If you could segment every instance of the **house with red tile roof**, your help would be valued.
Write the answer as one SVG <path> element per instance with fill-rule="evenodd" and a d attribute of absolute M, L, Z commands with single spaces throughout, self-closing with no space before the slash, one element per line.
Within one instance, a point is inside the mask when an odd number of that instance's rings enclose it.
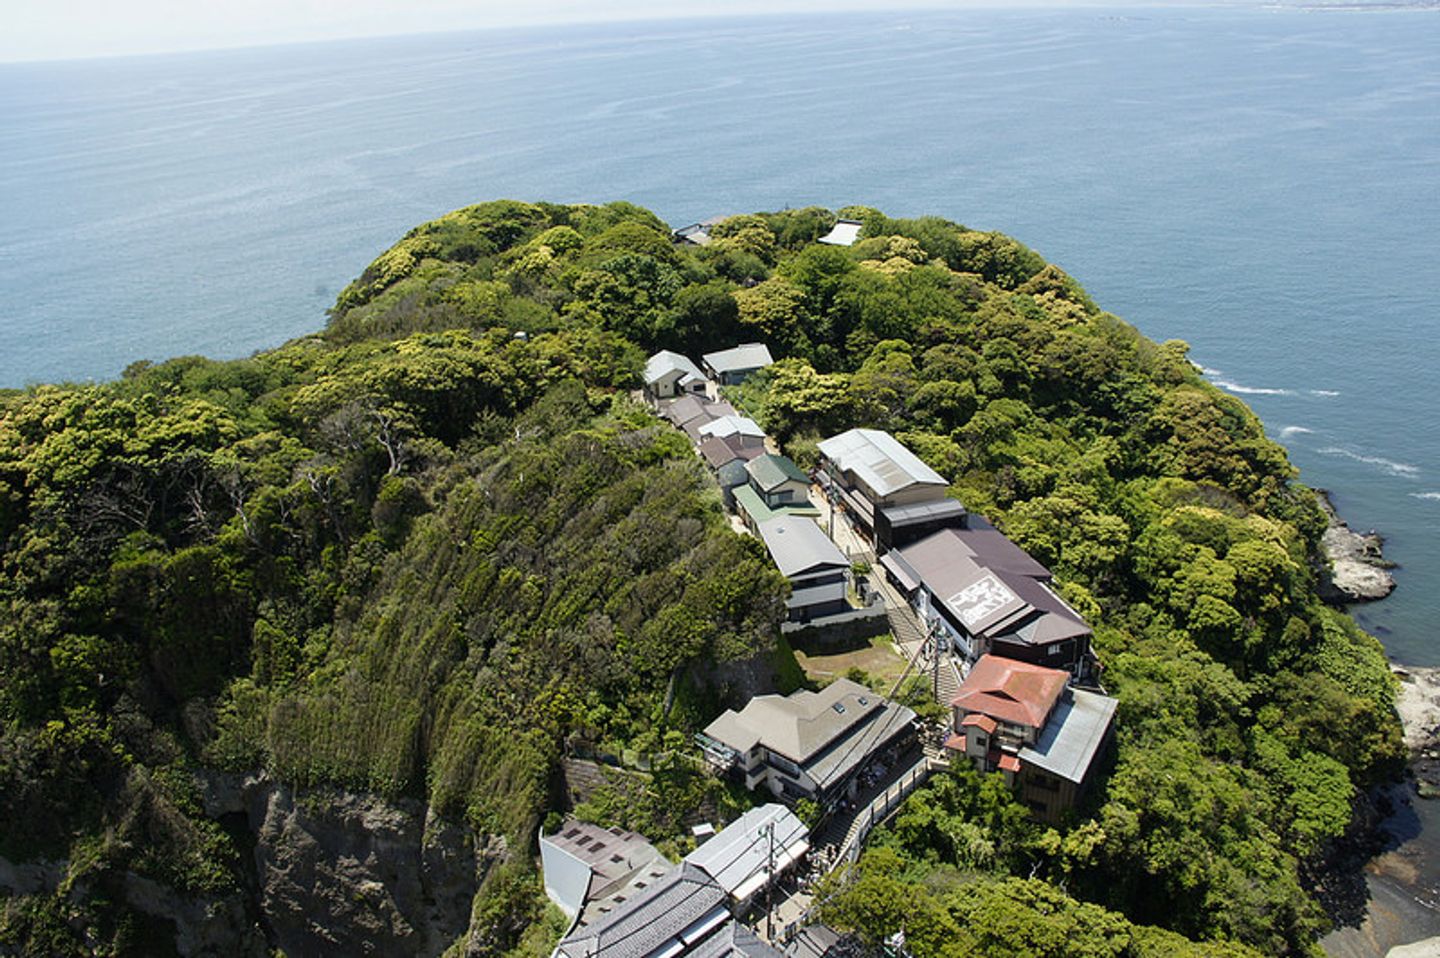
<path fill-rule="evenodd" d="M 952 701 L 953 725 L 945 746 L 953 755 L 962 755 L 983 771 L 1000 772 L 1038 819 L 1055 823 L 1086 794 L 1108 752 L 1113 736 L 1113 721 L 1117 700 L 1101 694 L 1068 686 L 1069 675 L 1064 671 L 987 654 L 977 661 Z"/>

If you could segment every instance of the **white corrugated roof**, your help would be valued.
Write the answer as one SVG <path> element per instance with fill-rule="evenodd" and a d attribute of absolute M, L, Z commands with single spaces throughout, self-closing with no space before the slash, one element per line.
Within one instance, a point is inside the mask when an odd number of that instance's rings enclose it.
<path fill-rule="evenodd" d="M 765 437 L 765 432 L 759 425 L 749 418 L 736 415 L 730 415 L 718 418 L 699 427 L 698 432 L 701 436 L 714 436 L 722 438 L 735 435 L 758 437 Z"/>
<path fill-rule="evenodd" d="M 667 350 L 663 350 L 651 356 L 646 363 L 644 375 L 646 384 L 653 384 L 669 373 L 678 371 L 690 377 L 704 380 L 704 375 L 694 362 L 683 355 Z"/>
<path fill-rule="evenodd" d="M 879 496 L 887 496 L 916 484 L 933 484 L 943 487 L 949 485 L 944 478 L 888 433 L 880 430 L 857 428 L 822 441 L 818 445 L 819 451 L 843 470 L 854 473 Z"/>
<path fill-rule="evenodd" d="M 683 859 L 705 872 L 733 897 L 743 900 L 766 885 L 771 844 L 770 835 L 763 830 L 774 824 L 773 846 L 777 873 L 800 856 L 808 847 L 808 829 L 788 808 L 777 803 L 771 803 L 748 811 Z"/>

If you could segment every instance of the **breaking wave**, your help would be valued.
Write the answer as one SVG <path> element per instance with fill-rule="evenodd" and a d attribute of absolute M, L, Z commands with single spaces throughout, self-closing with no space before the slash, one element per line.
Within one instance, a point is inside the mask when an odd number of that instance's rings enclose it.
<path fill-rule="evenodd" d="M 1280 430 L 1279 435 L 1281 439 L 1286 439 L 1291 438 L 1297 435 L 1314 433 L 1312 429 L 1306 427 L 1293 425 L 1284 427 Z"/>
<path fill-rule="evenodd" d="M 1393 475 L 1414 478 L 1418 477 L 1421 471 L 1419 467 L 1376 456 L 1366 456 L 1347 449 L 1336 447 L 1325 447 L 1316 451 L 1321 454 L 1339 456 L 1370 465 L 1374 465 L 1379 467 Z"/>
<path fill-rule="evenodd" d="M 1241 395 L 1278 395 L 1289 396 L 1295 394 L 1293 390 L 1282 388 L 1244 386 L 1227 380 L 1213 380 L 1215 386 L 1230 392 Z"/>
<path fill-rule="evenodd" d="M 1431 500 L 1440 501 L 1440 492 L 1432 491 L 1427 492 L 1417 493 L 1410 493 L 1411 497 L 1423 500 Z"/>

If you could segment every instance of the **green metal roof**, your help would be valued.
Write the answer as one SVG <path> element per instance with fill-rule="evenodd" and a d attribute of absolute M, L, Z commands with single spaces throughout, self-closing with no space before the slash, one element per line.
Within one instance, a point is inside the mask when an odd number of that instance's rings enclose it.
<path fill-rule="evenodd" d="M 767 453 L 753 459 L 747 467 L 756 484 L 763 490 L 768 492 L 790 481 L 797 481 L 809 485 L 809 476 L 787 457 Z"/>

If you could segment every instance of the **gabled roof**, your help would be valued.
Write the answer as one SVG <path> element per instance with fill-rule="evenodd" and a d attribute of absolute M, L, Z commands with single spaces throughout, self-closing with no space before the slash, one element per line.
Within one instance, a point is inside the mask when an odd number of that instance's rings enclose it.
<path fill-rule="evenodd" d="M 863 226 L 862 222 L 846 219 L 838 219 L 828 234 L 819 238 L 818 242 L 825 244 L 849 246 L 855 243 Z"/>
<path fill-rule="evenodd" d="M 979 712 L 1002 722 L 1041 729 L 1065 689 L 1068 677 L 1065 672 L 991 655 L 984 655 L 974 664 L 951 704 L 962 711 Z"/>
<path fill-rule="evenodd" d="M 1101 747 L 1111 724 L 1118 703 L 1116 699 L 1101 694 L 1072 688 L 1063 698 L 1034 746 L 1022 748 L 1019 753 L 1021 761 L 1078 784 L 1082 782 Z"/>
<path fill-rule="evenodd" d="M 697 449 L 712 469 L 718 469 L 727 463 L 737 459 L 747 462 L 766 454 L 763 447 L 739 445 L 735 437 L 710 436 L 702 441 Z"/>
<path fill-rule="evenodd" d="M 697 431 L 700 436 L 717 436 L 723 438 L 734 435 L 754 437 L 762 437 L 766 435 L 763 429 L 750 418 L 736 415 L 724 415 L 699 427 Z"/>
<path fill-rule="evenodd" d="M 772 364 L 774 361 L 768 347 L 762 343 L 747 343 L 725 350 L 704 354 L 703 363 L 717 374 L 729 372 L 759 369 Z"/>
<path fill-rule="evenodd" d="M 746 752 L 758 743 L 806 768 L 822 789 L 847 774 L 916 717 L 913 712 L 848 679 L 839 679 L 819 692 L 799 691 L 787 697 L 773 694 L 756 696 L 739 713 L 729 709 L 706 728 L 703 734 L 737 751 Z M 827 746 L 843 739 L 848 745 L 827 751 Z"/>
<path fill-rule="evenodd" d="M 775 873 L 782 871 L 808 850 L 808 830 L 802 821 L 784 805 L 772 803 L 749 810 L 685 857 L 684 861 L 699 867 L 710 876 L 734 899 L 744 901 L 767 884 L 770 853 L 773 847 Z M 773 826 L 773 846 L 767 828 Z"/>
<path fill-rule="evenodd" d="M 1037 645 L 1088 635 L 1091 630 L 1081 617 L 1045 584 L 1051 573 L 993 528 L 976 529 L 944 529 L 883 557 L 880 562 L 911 588 L 921 584 L 971 635 Z"/>
<path fill-rule="evenodd" d="M 850 568 L 850 561 L 813 521 L 806 518 L 781 516 L 759 524 L 759 533 L 778 569 L 788 578 L 822 567 Z"/>
<path fill-rule="evenodd" d="M 943 488 L 948 485 L 945 479 L 890 434 L 880 430 L 857 428 L 821 441 L 817 446 L 820 452 L 844 471 L 852 472 L 878 495 L 883 497 L 917 484 L 928 484 Z"/>
<path fill-rule="evenodd" d="M 673 943 L 683 946 L 688 936 L 697 941 L 706 934 L 705 927 L 708 923 L 712 931 L 729 918 L 726 892 L 697 866 L 683 862 L 610 913 L 582 928 L 560 942 L 557 953 L 568 958 L 644 958 Z"/>
<path fill-rule="evenodd" d="M 709 403 L 697 396 L 687 395 L 676 399 L 663 406 L 661 414 L 674 425 L 682 427 L 687 423 L 697 418 L 704 417 L 708 420 L 714 418 L 719 413 L 712 413 L 711 407 L 717 404 Z"/>
<path fill-rule="evenodd" d="M 705 377 L 697 365 L 686 356 L 667 350 L 663 350 L 647 358 L 644 374 L 646 385 L 652 385 L 671 373 L 678 372 L 685 376 L 703 380 Z"/>
<path fill-rule="evenodd" d="M 791 481 L 796 481 L 809 485 L 809 476 L 787 457 L 767 453 L 749 461 L 748 467 L 752 481 L 762 492 L 769 492 Z"/>

